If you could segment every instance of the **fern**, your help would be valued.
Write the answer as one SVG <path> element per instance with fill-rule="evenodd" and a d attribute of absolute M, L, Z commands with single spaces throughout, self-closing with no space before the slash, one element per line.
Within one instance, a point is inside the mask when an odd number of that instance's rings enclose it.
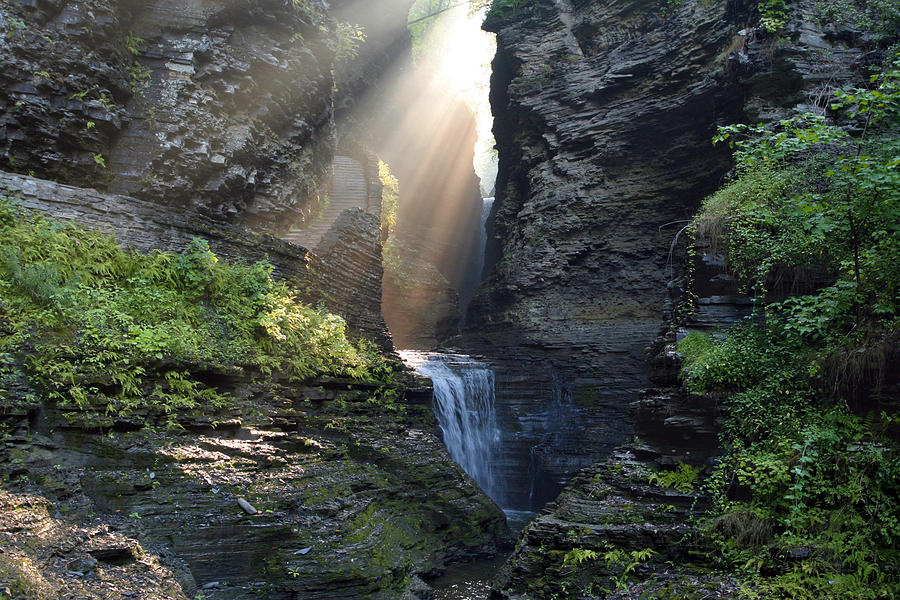
<path fill-rule="evenodd" d="M 146 255 L 121 249 L 112 237 L 30 214 L 0 198 L 0 307 L 12 333 L 0 335 L 0 353 L 24 353 L 26 377 L 51 400 L 66 406 L 106 405 L 109 414 L 129 414 L 145 405 L 167 414 L 202 407 L 220 407 L 230 400 L 183 370 L 159 370 L 160 362 L 187 364 L 238 364 L 264 373 L 281 372 L 298 381 L 323 374 L 372 381 L 390 378 L 391 367 L 374 345 L 349 340 L 343 318 L 300 303 L 295 291 L 272 279 L 272 266 L 264 261 L 249 266 L 222 264 L 204 239 L 196 239 L 181 253 L 153 252 Z"/>
<path fill-rule="evenodd" d="M 575 547 L 567 552 L 564 557 L 563 564 L 568 565 L 579 565 L 587 560 L 595 560 L 600 557 L 599 553 L 593 550 L 579 547 Z"/>
<path fill-rule="evenodd" d="M 670 488 L 686 493 L 693 492 L 696 481 L 703 467 L 701 466 L 694 467 L 685 463 L 680 463 L 676 469 L 671 471 L 659 471 L 650 474 L 648 478 L 650 483 Z"/>

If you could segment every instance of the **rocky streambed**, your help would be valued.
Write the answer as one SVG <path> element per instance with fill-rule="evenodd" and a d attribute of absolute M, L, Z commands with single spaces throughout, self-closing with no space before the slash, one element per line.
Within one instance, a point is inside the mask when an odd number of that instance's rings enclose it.
<path fill-rule="evenodd" d="M 243 598 L 398 598 L 424 586 L 417 574 L 440 572 L 450 563 L 494 554 L 509 537 L 503 514 L 449 458 L 438 437 L 428 403 L 430 389 L 409 390 L 393 411 L 373 402 L 373 387 L 344 381 L 320 380 L 305 386 L 288 386 L 269 381 L 263 387 L 242 382 L 246 403 L 231 416 L 180 418 L 181 431 L 171 432 L 140 423 L 93 427 L 87 413 L 79 426 L 72 426 L 53 411 L 7 412 L 2 419 L 13 426 L 3 438 L 0 579 L 12 598 L 105 598 L 117 590 L 125 597 L 234 599 Z"/>

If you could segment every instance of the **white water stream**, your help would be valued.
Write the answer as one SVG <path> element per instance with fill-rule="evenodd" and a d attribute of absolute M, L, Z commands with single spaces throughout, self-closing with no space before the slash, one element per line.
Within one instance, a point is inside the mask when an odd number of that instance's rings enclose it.
<path fill-rule="evenodd" d="M 500 438 L 495 409 L 494 372 L 487 365 L 464 355 L 401 351 L 401 355 L 415 370 L 431 379 L 434 387 L 434 411 L 443 435 L 444 442 L 451 456 L 478 484 L 490 497 L 496 500 L 501 492 L 501 483 L 495 479 L 492 469 Z"/>

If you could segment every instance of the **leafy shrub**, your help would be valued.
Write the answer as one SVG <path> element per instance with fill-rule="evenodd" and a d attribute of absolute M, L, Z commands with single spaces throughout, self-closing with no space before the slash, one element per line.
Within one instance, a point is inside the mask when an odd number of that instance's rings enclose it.
<path fill-rule="evenodd" d="M 832 109 L 859 134 L 855 137 L 821 117 L 805 114 L 770 125 L 738 125 L 721 129 L 717 139 L 734 145 L 737 179 L 704 203 L 696 229 L 718 237 L 727 245 L 729 265 L 761 307 L 754 319 L 714 338 L 693 332 L 679 343 L 685 385 L 690 392 L 717 394 L 724 414 L 721 441 L 726 452 L 706 485 L 717 501 L 707 532 L 746 583 L 740 592 L 747 598 L 892 598 L 900 594 L 900 578 L 896 569 L 900 544 L 900 462 L 895 441 L 886 433 L 897 425 L 896 415 L 873 412 L 877 398 L 864 398 L 877 387 L 863 380 L 885 370 L 897 338 L 897 295 L 900 288 L 900 141 L 900 53 L 885 71 L 871 79 L 869 88 L 837 92 Z M 771 296 L 780 279 L 780 299 Z M 839 372 L 856 369 L 851 377 Z"/>
<path fill-rule="evenodd" d="M 396 177 L 392 173 L 388 164 L 379 160 L 379 177 L 382 184 L 381 227 L 383 240 L 388 238 L 396 223 L 397 213 L 399 206 L 399 183 Z"/>
<path fill-rule="evenodd" d="M 106 403 L 110 412 L 124 415 L 143 405 L 154 406 L 167 413 L 187 408 L 224 405 L 229 399 L 190 375 L 188 366 L 242 365 L 266 374 L 278 371 L 297 381 L 321 374 L 369 381 L 386 376 L 390 368 L 372 344 L 350 341 L 341 317 L 300 304 L 294 291 L 272 279 L 272 266 L 264 261 L 249 265 L 230 265 L 220 262 L 204 239 L 194 239 L 183 253 L 155 252 L 146 255 L 120 249 L 112 237 L 22 212 L 8 201 L 0 201 L 0 316 L 9 320 L 9 332 L 0 336 L 0 354 L 20 356 L 29 380 L 50 399 L 64 405 L 84 406 L 89 403 Z"/>
<path fill-rule="evenodd" d="M 672 488 L 685 493 L 688 493 L 694 490 L 696 480 L 702 470 L 702 466 L 694 466 L 684 463 L 680 463 L 675 470 L 665 470 L 654 472 L 649 475 L 649 482 L 664 487 Z"/>

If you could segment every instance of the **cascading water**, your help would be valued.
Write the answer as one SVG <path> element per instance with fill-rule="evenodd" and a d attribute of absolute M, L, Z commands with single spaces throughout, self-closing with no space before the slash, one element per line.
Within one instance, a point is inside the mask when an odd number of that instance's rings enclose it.
<path fill-rule="evenodd" d="M 483 204 L 480 225 L 480 246 L 478 264 L 478 269 L 479 277 L 483 279 L 484 275 L 483 271 L 484 265 L 485 252 L 487 243 L 487 222 L 494 203 L 495 197 L 485 197 L 483 200 Z"/>
<path fill-rule="evenodd" d="M 414 369 L 432 380 L 434 389 L 434 411 L 443 435 L 445 444 L 451 456 L 478 484 L 495 502 L 502 494 L 501 483 L 495 480 L 492 468 L 500 437 L 494 403 L 494 373 L 488 366 L 465 355 L 411 352 L 407 351 L 399 353 Z"/>
<path fill-rule="evenodd" d="M 470 270 L 468 280 L 465 282 L 460 291 L 460 314 L 461 318 L 460 327 L 465 323 L 468 307 L 472 300 L 483 277 L 484 264 L 487 241 L 487 223 L 494 201 L 494 197 L 486 197 L 482 199 L 483 203 L 480 224 L 480 234 L 477 251 L 473 254 L 473 266 Z"/>

